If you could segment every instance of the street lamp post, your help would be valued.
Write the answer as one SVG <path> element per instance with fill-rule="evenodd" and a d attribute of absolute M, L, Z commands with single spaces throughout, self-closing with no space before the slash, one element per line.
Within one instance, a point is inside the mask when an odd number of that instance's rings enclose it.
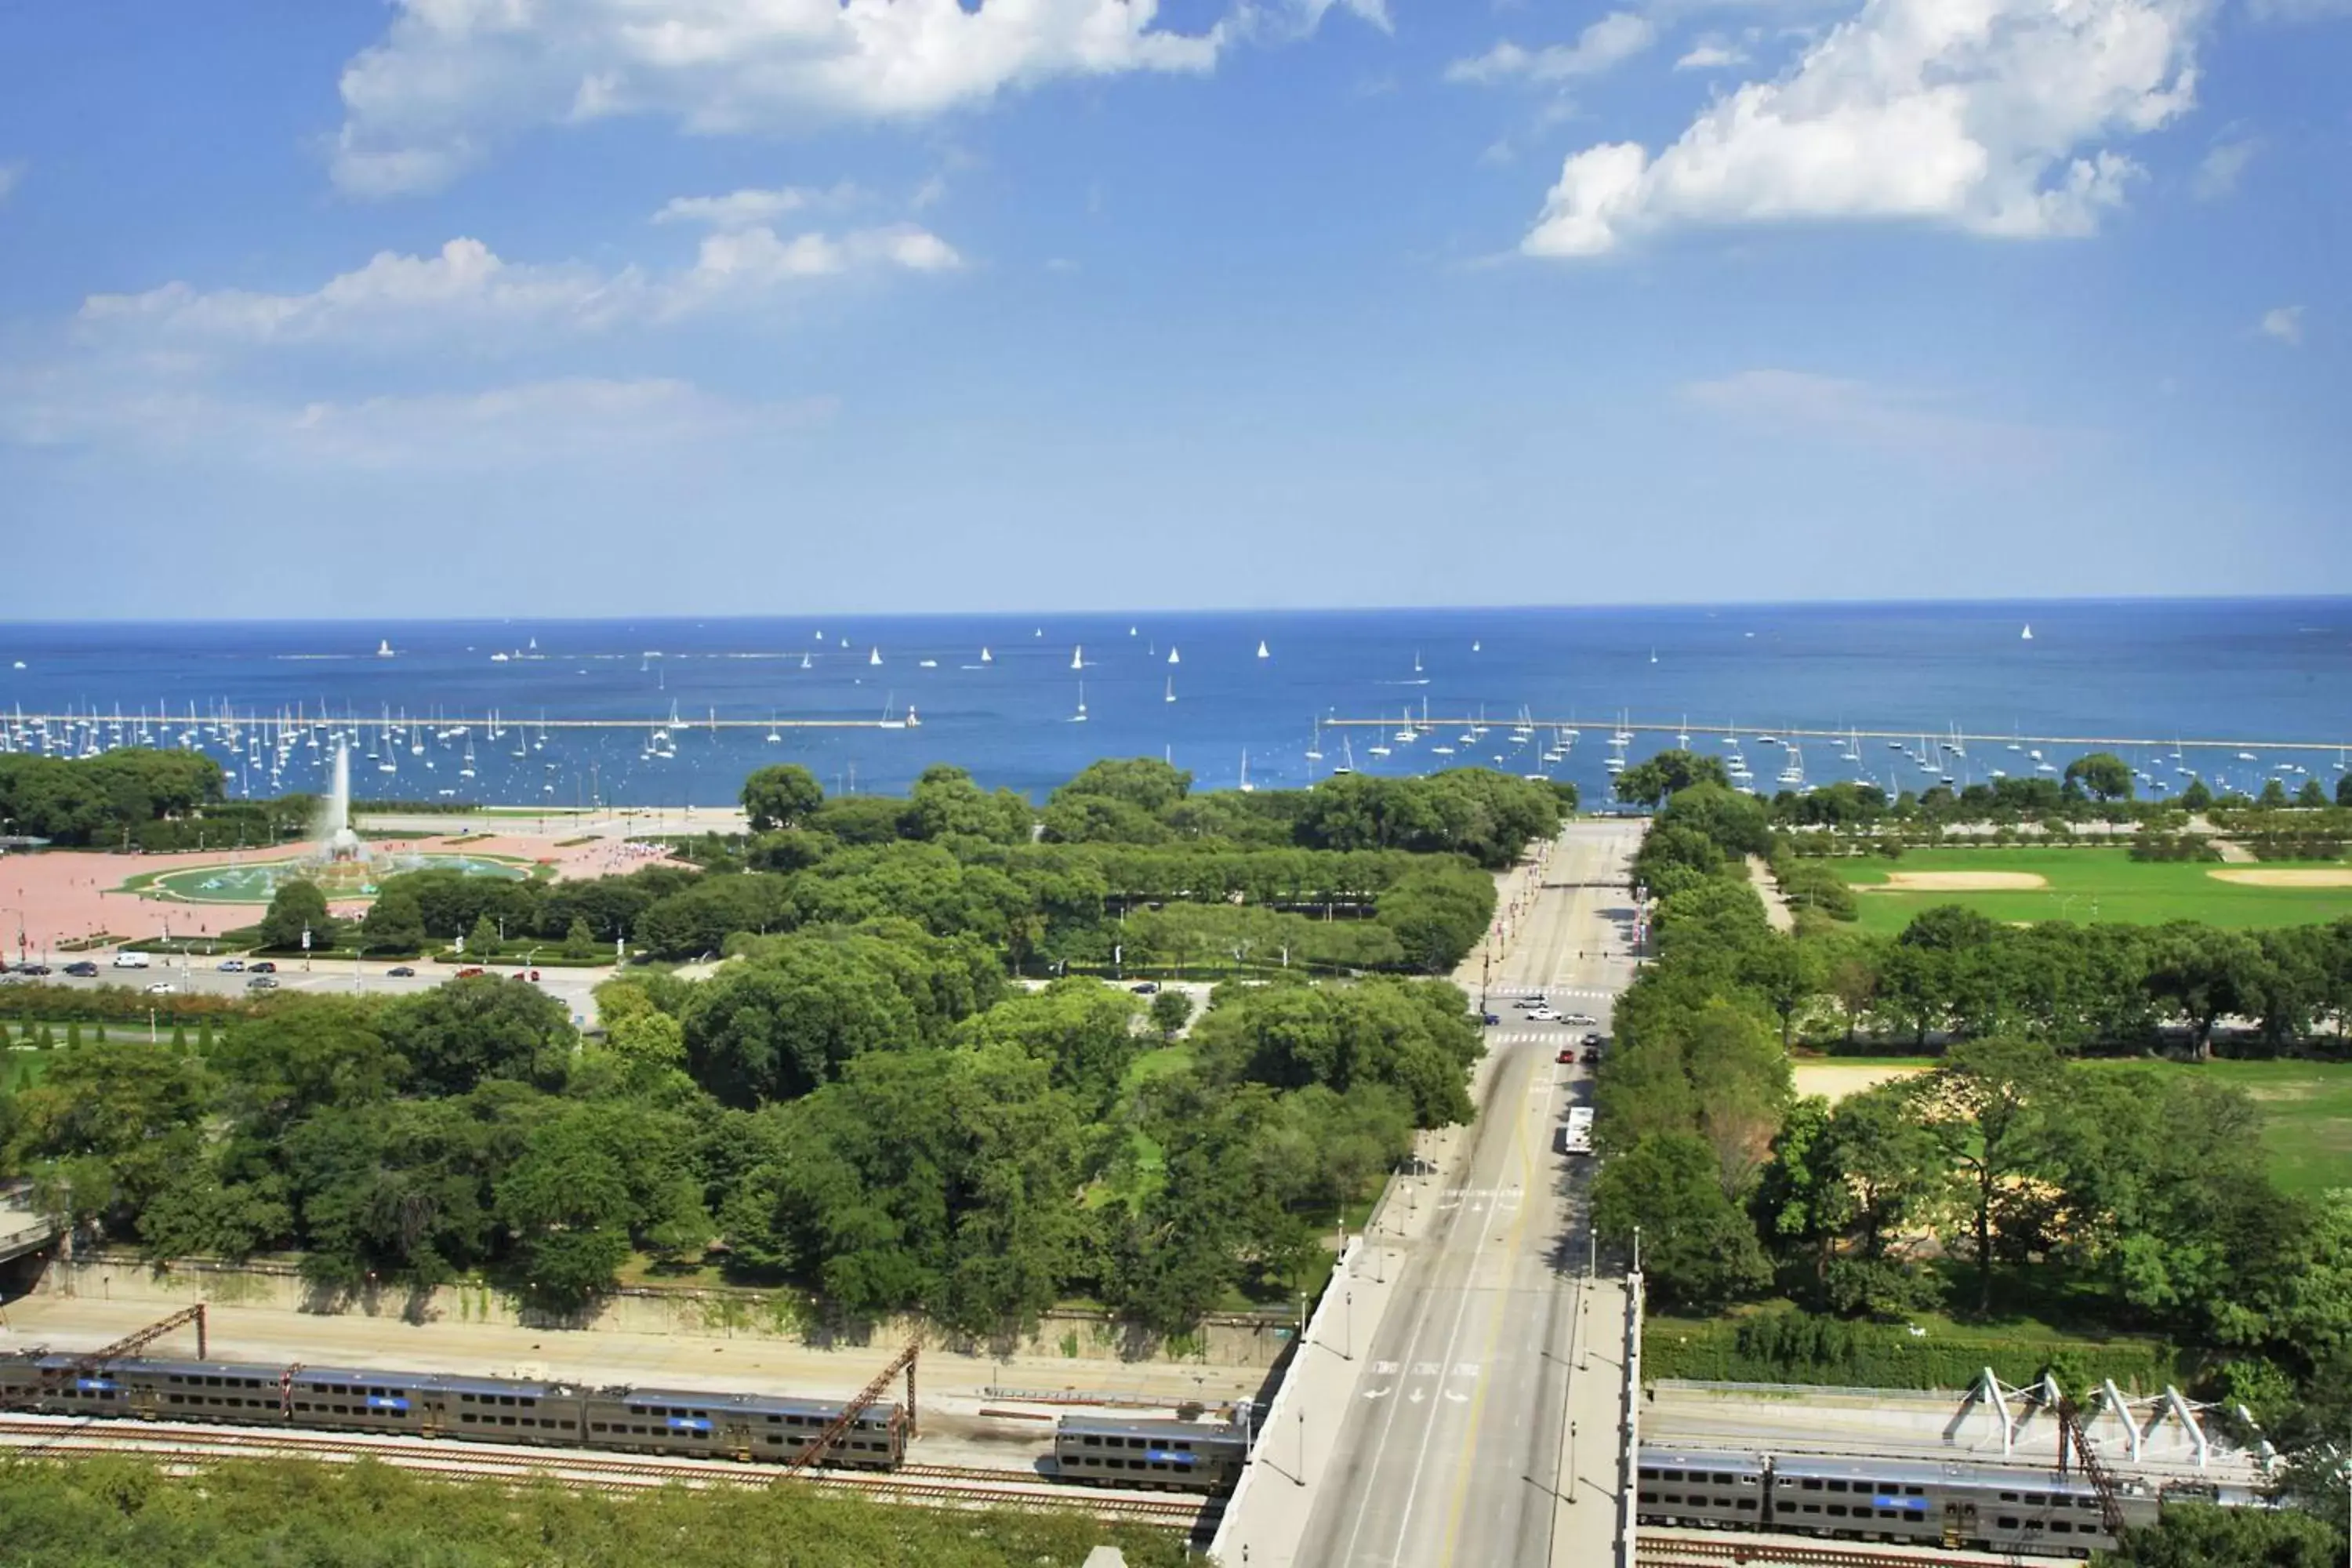
<path fill-rule="evenodd" d="M 1305 1488 L 1306 1449 L 1307 1439 L 1305 1415 L 1302 1401 L 1297 1415 L 1299 1443 L 1297 1472 L 1293 1479 L 1299 1488 Z"/>
<path fill-rule="evenodd" d="M 1346 1321 L 1346 1338 L 1343 1352 L 1343 1360 L 1352 1361 L 1352 1290 L 1349 1289 L 1345 1294 Z"/>
<path fill-rule="evenodd" d="M 1576 1458 L 1577 1423 L 1572 1420 L 1570 1426 L 1570 1448 L 1568 1487 L 1568 1500 L 1571 1506 L 1578 1502 L 1577 1464 Z"/>

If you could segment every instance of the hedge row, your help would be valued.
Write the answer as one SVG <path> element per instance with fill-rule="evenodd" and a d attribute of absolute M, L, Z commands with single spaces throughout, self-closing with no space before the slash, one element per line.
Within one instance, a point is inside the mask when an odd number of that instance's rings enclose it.
<path fill-rule="evenodd" d="M 1960 1390 L 1972 1385 L 1988 1365 L 2006 1383 L 2022 1385 L 2053 1371 L 2061 1385 L 2076 1391 L 2109 1377 L 2124 1388 L 2150 1393 L 2180 1379 L 2170 1347 L 2146 1340 L 2051 1341 L 1937 1330 L 1916 1338 L 1903 1325 L 1856 1322 L 1792 1311 L 1763 1313 L 1734 1321 L 1698 1321 L 1654 1317 L 1644 1323 L 1643 1372 L 1650 1378 L 1747 1383 L 1811 1384 L 1840 1386 Z"/>
<path fill-rule="evenodd" d="M 19 984 L 0 987 L 0 1020 L 109 1022 L 147 1022 L 151 1011 L 163 1021 L 184 1020 L 194 1022 L 207 1016 L 219 1019 L 246 1016 L 252 1008 L 243 998 L 203 994 L 178 993 L 152 995 L 125 984 L 104 984 L 93 987 L 48 984 Z M 133 978 L 161 977 L 158 972 L 126 971 Z"/>

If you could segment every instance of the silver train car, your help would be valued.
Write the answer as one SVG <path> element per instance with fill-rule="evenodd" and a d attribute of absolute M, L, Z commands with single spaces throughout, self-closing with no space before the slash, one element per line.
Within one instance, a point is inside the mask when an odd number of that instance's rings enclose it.
<path fill-rule="evenodd" d="M 842 1404 L 762 1394 L 612 1387 L 597 1389 L 548 1381 L 358 1369 L 124 1358 L 90 1369 L 77 1356 L 18 1353 L 0 1356 L 0 1407 L 51 1414 L 412 1434 L 416 1436 L 781 1463 L 793 1459 L 842 1412 Z M 861 1413 L 819 1462 L 837 1467 L 892 1469 L 904 1460 L 908 1420 L 903 1405 L 878 1403 Z"/>
<path fill-rule="evenodd" d="M 1128 1420 L 1066 1415 L 1057 1423 L 1055 1446 L 1056 1473 L 1062 1480 L 1160 1490 L 1223 1491 L 1236 1485 L 1248 1458 L 1248 1442 L 1241 1426 L 1172 1420 Z"/>
<path fill-rule="evenodd" d="M 1643 1445 L 1637 1456 L 1637 1520 L 1659 1526 L 1762 1531 L 2013 1554 L 2084 1558 L 2114 1546 L 2091 1484 L 2078 1474 L 1984 1463 L 1735 1453 Z M 2161 1496 L 2143 1483 L 2126 1483 L 2118 1497 L 2126 1528 L 2154 1522 L 2160 1512 Z"/>

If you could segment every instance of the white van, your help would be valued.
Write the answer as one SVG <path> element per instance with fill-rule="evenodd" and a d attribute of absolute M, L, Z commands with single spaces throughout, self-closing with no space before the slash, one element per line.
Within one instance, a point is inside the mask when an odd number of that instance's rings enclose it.
<path fill-rule="evenodd" d="M 145 969 L 151 966 L 150 955 L 142 952 L 122 951 L 114 954 L 111 966 L 118 969 Z"/>

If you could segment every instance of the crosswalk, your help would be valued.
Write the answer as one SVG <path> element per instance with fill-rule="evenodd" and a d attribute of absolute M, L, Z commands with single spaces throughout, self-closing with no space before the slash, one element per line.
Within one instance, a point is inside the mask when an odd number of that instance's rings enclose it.
<path fill-rule="evenodd" d="M 1531 1044 L 1538 1043 L 1557 1047 L 1573 1045 L 1580 1040 L 1583 1029 L 1562 1026 L 1552 1029 L 1517 1030 L 1492 1029 L 1486 1032 L 1484 1037 L 1489 1045 Z"/>
<path fill-rule="evenodd" d="M 1603 989 L 1575 988 L 1520 984 L 1499 984 L 1484 988 L 1490 996 L 1511 997 L 1541 995 L 1551 998 L 1570 997 L 1607 1001 L 1618 994 Z"/>

